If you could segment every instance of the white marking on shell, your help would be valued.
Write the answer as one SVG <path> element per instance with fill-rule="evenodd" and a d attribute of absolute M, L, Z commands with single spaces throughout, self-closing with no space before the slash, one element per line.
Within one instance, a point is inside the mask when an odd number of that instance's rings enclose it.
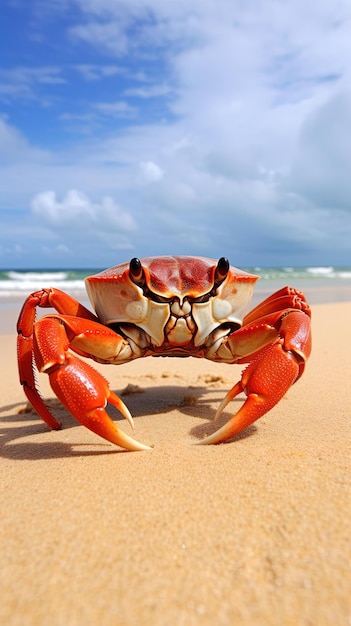
<path fill-rule="evenodd" d="M 126 309 L 125 309 L 128 320 L 135 322 L 140 322 L 147 317 L 148 307 L 148 300 L 139 300 L 130 302 L 126 305 Z"/>
<path fill-rule="evenodd" d="M 219 321 L 226 321 L 232 312 L 232 307 L 230 301 L 219 298 L 214 298 L 213 303 L 212 310 L 214 318 Z"/>

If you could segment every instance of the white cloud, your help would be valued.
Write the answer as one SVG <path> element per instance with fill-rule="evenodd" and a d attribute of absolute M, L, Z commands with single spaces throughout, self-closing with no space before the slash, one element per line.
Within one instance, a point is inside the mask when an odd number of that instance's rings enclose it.
<path fill-rule="evenodd" d="M 38 85 L 61 85 L 65 83 L 65 79 L 62 75 L 62 71 L 60 67 L 45 67 L 47 66 L 35 67 L 18 66 L 10 69 L 0 69 L 0 98 L 5 101 L 15 98 L 33 99 L 40 100 L 35 94 L 35 87 Z M 41 104 L 47 104 L 43 99 Z"/>
<path fill-rule="evenodd" d="M 18 129 L 8 122 L 8 120 L 0 115 L 0 167 L 2 163 L 6 167 L 11 164 L 28 163 L 30 160 L 42 163 L 48 160 L 49 152 L 33 147 Z M 2 188 L 5 189 L 6 175 L 2 179 Z"/>
<path fill-rule="evenodd" d="M 155 182 L 159 181 L 163 178 L 164 174 L 163 170 L 153 161 L 144 161 L 139 164 L 144 178 L 148 182 Z"/>
<path fill-rule="evenodd" d="M 133 217 L 115 203 L 111 197 L 105 197 L 98 203 L 92 202 L 87 195 L 75 189 L 70 189 L 61 201 L 58 200 L 54 191 L 46 191 L 38 193 L 31 201 L 31 208 L 34 215 L 43 220 L 53 227 L 63 229 L 75 227 L 80 232 L 88 231 L 95 232 L 105 232 L 112 228 L 118 231 L 126 232 L 134 230 L 135 224 Z"/>
<path fill-rule="evenodd" d="M 100 113 L 104 115 L 120 118 L 126 118 L 135 117 L 137 113 L 137 108 L 131 105 L 124 101 L 118 101 L 116 102 L 99 102 L 95 104 L 94 108 Z"/>
<path fill-rule="evenodd" d="M 7 85 L 23 94 L 33 94 L 37 85 L 65 85 L 68 92 L 57 117 L 70 126 L 72 137 L 58 136 L 50 155 L 34 150 L 23 134 L 4 120 L 0 124 L 0 151 L 6 166 L 0 173 L 6 193 L 19 194 L 15 183 L 20 162 L 21 190 L 17 206 L 32 206 L 30 220 L 43 225 L 72 248 L 76 228 L 91 246 L 95 237 L 109 250 L 136 248 L 139 253 L 177 252 L 232 256 L 234 263 L 249 264 L 304 262 L 331 263 L 348 255 L 350 238 L 351 156 L 349 133 L 351 122 L 350 78 L 351 74 L 350 2 L 339 0 L 332 4 L 324 0 L 311 6 L 301 1 L 279 3 L 274 1 L 242 3 L 237 0 L 179 0 L 173 3 L 162 0 L 79 0 L 79 20 L 69 26 L 70 43 L 84 44 L 92 63 L 66 63 L 65 67 L 6 74 Z M 76 82 L 73 95 L 67 82 L 73 69 Z"/>
<path fill-rule="evenodd" d="M 350 176 L 351 156 L 351 146 L 347 129 L 351 129 L 351 92 L 338 92 L 309 115 L 302 126 L 299 138 L 297 154 L 292 164 L 290 176 L 285 183 L 303 196 L 308 198 L 314 205 L 325 208 L 345 210 L 351 212 L 351 180 Z"/>
<path fill-rule="evenodd" d="M 172 91 L 171 87 L 165 84 L 155 84 L 151 85 L 147 85 L 140 87 L 130 88 L 125 90 L 125 95 L 144 99 L 163 97 L 170 95 Z"/>
<path fill-rule="evenodd" d="M 107 49 L 117 56 L 122 56 L 128 51 L 128 40 L 121 24 L 116 21 L 102 23 L 98 22 L 89 22 L 69 28 L 69 32 L 72 39 L 79 39 L 87 43 L 97 47 Z"/>
<path fill-rule="evenodd" d="M 85 80 L 90 81 L 94 81 L 122 74 L 125 72 L 125 69 L 117 65 L 81 64 L 76 64 L 74 67 L 75 70 L 80 73 Z"/>

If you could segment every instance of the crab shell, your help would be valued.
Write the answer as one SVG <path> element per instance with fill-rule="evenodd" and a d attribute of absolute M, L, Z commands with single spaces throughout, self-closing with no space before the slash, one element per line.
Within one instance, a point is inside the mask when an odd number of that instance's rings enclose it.
<path fill-rule="evenodd" d="M 231 266 L 222 281 L 216 281 L 217 260 L 201 257 L 176 256 L 141 258 L 142 276 L 142 284 L 136 284 L 135 277 L 131 276 L 130 263 L 124 263 L 106 270 L 96 275 L 86 278 L 86 288 L 91 302 L 100 321 L 105 325 L 120 324 L 132 324 L 145 331 L 155 346 L 160 347 L 165 343 L 165 328 L 173 314 L 175 321 L 190 314 L 195 325 L 190 337 L 196 347 L 203 345 L 210 333 L 220 326 L 227 324 L 235 328 L 240 327 L 258 277 Z M 178 328 L 169 339 L 173 345 L 185 345 L 189 340 L 189 331 L 182 330 L 182 326 L 178 323 Z"/>

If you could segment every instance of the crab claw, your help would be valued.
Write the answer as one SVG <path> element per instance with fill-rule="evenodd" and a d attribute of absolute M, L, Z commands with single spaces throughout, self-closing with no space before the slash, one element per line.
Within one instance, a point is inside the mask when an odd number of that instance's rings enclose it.
<path fill-rule="evenodd" d="M 268 348 L 261 356 L 250 364 L 244 371 L 241 379 L 225 396 L 215 415 L 215 420 L 220 416 L 227 404 L 241 392 L 245 392 L 247 398 L 240 410 L 223 426 L 211 435 L 196 443 L 203 444 L 216 444 L 224 442 L 242 431 L 270 410 L 283 397 L 290 387 L 297 379 L 299 375 L 299 363 L 294 354 L 285 351 L 279 342 Z"/>
<path fill-rule="evenodd" d="M 67 355 L 64 365 L 56 366 L 46 371 L 49 375 L 51 387 L 64 406 L 78 421 L 92 431 L 112 443 L 131 451 L 151 450 L 150 447 L 140 443 L 119 429 L 115 423 L 109 416 L 105 409 L 107 402 L 113 404 L 129 422 L 133 428 L 133 420 L 129 411 L 120 398 L 109 389 L 107 381 L 91 366 L 72 355 Z"/>
<path fill-rule="evenodd" d="M 93 320 L 61 315 L 52 315 L 44 316 L 34 324 L 36 300 L 32 298 L 25 304 L 18 326 L 18 358 L 20 379 L 27 397 L 42 419 L 53 429 L 61 428 L 60 422 L 54 417 L 42 398 L 36 383 L 35 370 L 48 374 L 51 386 L 58 398 L 75 419 L 92 431 L 112 443 L 132 451 L 152 449 L 140 443 L 120 430 L 105 410 L 107 402 L 113 404 L 129 422 L 133 429 L 133 419 L 128 409 L 119 397 L 110 390 L 107 381 L 91 366 L 69 352 L 70 342 L 81 340 L 84 346 L 95 345 L 97 336 L 108 354 L 119 347 L 121 338 L 111 331 L 109 335 L 107 329 Z M 87 351 L 72 347 L 82 356 L 88 356 Z"/>

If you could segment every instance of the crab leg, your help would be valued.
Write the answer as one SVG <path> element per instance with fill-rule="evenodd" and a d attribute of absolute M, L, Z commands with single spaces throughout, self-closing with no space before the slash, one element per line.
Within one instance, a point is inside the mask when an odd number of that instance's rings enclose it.
<path fill-rule="evenodd" d="M 80 336 L 98 336 L 102 345 L 101 352 L 104 348 L 106 360 L 123 347 L 125 342 L 122 337 L 91 319 L 92 313 L 83 321 L 72 316 L 72 323 L 70 328 L 70 316 L 56 315 L 48 315 L 36 322 L 32 333 L 35 316 L 35 308 L 38 304 L 38 296 L 44 292 L 38 292 L 27 301 L 20 316 L 18 326 L 18 351 L 20 378 L 27 397 L 43 420 L 53 429 L 59 429 L 61 425 L 48 409 L 38 391 L 35 379 L 33 353 L 36 367 L 49 375 L 50 383 L 57 396 L 72 415 L 81 423 L 94 432 L 107 440 L 128 450 L 147 450 L 151 448 L 138 442 L 119 429 L 105 410 L 106 403 L 111 402 L 133 426 L 133 421 L 129 411 L 120 398 L 109 389 L 107 381 L 92 367 L 68 352 L 70 342 L 76 335 L 80 323 Z M 74 349 L 80 354 L 86 354 L 78 347 Z"/>
<path fill-rule="evenodd" d="M 36 320 L 36 307 L 45 308 L 53 307 L 58 311 L 92 320 L 97 320 L 96 316 L 87 309 L 76 300 L 64 292 L 53 288 L 48 288 L 33 293 L 26 299 L 19 316 L 17 324 L 18 338 L 17 343 L 18 361 L 20 381 L 23 386 L 26 395 L 29 401 L 48 426 L 53 429 L 57 430 L 61 428 L 61 424 L 51 413 L 42 399 L 36 386 L 35 375 L 33 365 L 33 338 L 32 333 L 34 324 Z"/>
<path fill-rule="evenodd" d="M 213 444 L 220 443 L 239 433 L 266 413 L 279 402 L 291 386 L 301 375 L 304 369 L 305 362 L 309 356 L 311 349 L 310 322 L 309 316 L 300 310 L 289 310 L 283 313 L 267 316 L 265 326 L 275 329 L 273 324 L 266 324 L 276 318 L 277 340 L 272 342 L 261 349 L 257 349 L 264 322 L 257 323 L 257 336 L 255 340 L 255 329 L 254 324 L 237 332 L 232 340 L 233 345 L 240 332 L 247 333 L 251 345 L 256 346 L 252 360 L 243 373 L 240 381 L 227 393 L 218 410 L 215 419 L 219 416 L 230 401 L 240 393 L 244 392 L 247 398 L 240 410 L 220 429 L 200 442 L 202 444 Z M 242 362 L 248 361 L 248 357 L 236 360 Z"/>
<path fill-rule="evenodd" d="M 310 315 L 310 308 L 302 292 L 294 288 L 287 286 L 285 286 L 261 302 L 246 315 L 243 320 L 243 326 L 245 326 L 256 320 L 275 312 L 287 310 L 290 308 L 303 311 L 308 315 Z"/>

